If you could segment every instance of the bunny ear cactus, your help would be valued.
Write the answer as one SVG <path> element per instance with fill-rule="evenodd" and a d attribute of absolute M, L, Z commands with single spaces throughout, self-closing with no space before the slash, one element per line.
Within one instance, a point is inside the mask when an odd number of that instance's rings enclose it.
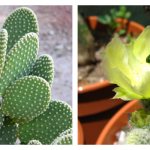
<path fill-rule="evenodd" d="M 0 32 L 0 77 L 4 66 L 6 54 L 7 45 L 8 39 L 8 34 L 6 30 L 5 29 L 1 29 Z"/>
<path fill-rule="evenodd" d="M 42 55 L 44 56 L 40 56 L 36 61 L 34 65 L 30 74 L 33 75 L 34 75 L 44 78 L 51 86 L 54 76 L 54 65 L 52 57 L 48 55 Z"/>
<path fill-rule="evenodd" d="M 24 7 L 17 9 L 8 16 L 3 26 L 3 28 L 7 30 L 8 34 L 8 39 L 7 52 L 11 50 L 11 49 L 17 41 L 21 38 L 26 34 L 32 32 L 39 34 L 38 33 L 38 25 L 37 18 L 33 11 L 31 9 Z"/>
<path fill-rule="evenodd" d="M 150 37 L 150 26 L 149 26 L 144 29 L 144 30 L 135 41 L 127 45 L 128 44 L 123 44 L 119 38 L 118 37 L 114 37 L 107 47 L 104 56 L 104 61 L 103 59 L 105 69 L 109 80 L 113 83 L 117 84 L 119 87 L 115 88 L 114 90 L 116 93 L 115 98 L 121 98 L 125 100 L 138 99 L 149 99 L 150 97 L 150 87 L 148 83 L 150 82 L 150 77 L 149 79 L 150 73 L 150 63 L 146 61 L 148 56 L 149 58 L 150 52 L 150 41 L 149 43 Z"/>
<path fill-rule="evenodd" d="M 1 128 L 0 129 L 0 144 L 14 144 L 16 142 L 17 136 L 17 125 L 13 123 L 11 119 L 7 117 L 5 117 L 5 120 Z"/>
<path fill-rule="evenodd" d="M 51 144 L 57 138 L 61 136 L 60 144 L 71 144 L 72 142 L 71 132 L 72 122 L 72 112 L 71 107 L 67 104 L 63 102 L 59 101 L 51 101 L 51 89 L 52 83 L 54 76 L 54 65 L 53 61 L 51 57 L 47 55 L 40 56 L 37 60 L 37 55 L 39 46 L 38 29 L 38 25 L 36 17 L 34 13 L 30 9 L 26 8 L 19 8 L 12 13 L 6 20 L 3 27 L 4 29 L 0 30 L 0 95 L 2 99 L 0 106 L 0 144 L 15 144 L 17 138 L 21 141 L 21 144 L 30 144 L 28 145 L 36 144 Z M 61 135 L 62 131 L 65 134 Z"/>
<path fill-rule="evenodd" d="M 3 113 L 7 116 L 9 116 L 17 122 L 24 122 L 29 121 L 36 117 L 42 113 L 46 110 L 49 104 L 51 98 L 50 95 L 50 88 L 48 82 L 43 79 L 43 78 L 35 76 L 25 76 L 27 77 L 19 78 L 21 79 L 15 81 L 12 85 L 7 88 L 5 92 L 3 97 L 4 101 L 3 100 L 2 107 Z"/>
<path fill-rule="evenodd" d="M 37 54 L 38 46 L 38 36 L 34 33 L 29 33 L 24 36 L 18 41 L 7 55 L 6 60 L 0 80 L 0 95 L 3 95 L 4 92 L 7 87 L 14 81 L 20 77 L 21 77 L 28 74 L 29 73 L 33 63 L 35 62 Z"/>
<path fill-rule="evenodd" d="M 1 108 L 0 109 L 0 129 L 3 124 L 4 120 L 4 115 Z"/>
<path fill-rule="evenodd" d="M 55 139 L 64 131 L 72 127 L 72 111 L 69 105 L 63 102 L 59 101 L 51 101 L 49 105 L 49 107 L 45 112 L 28 123 L 20 125 L 19 128 L 19 139 L 24 143 L 29 143 L 27 142 L 33 139 L 39 140 L 42 144 L 51 144 L 53 141 Z"/>

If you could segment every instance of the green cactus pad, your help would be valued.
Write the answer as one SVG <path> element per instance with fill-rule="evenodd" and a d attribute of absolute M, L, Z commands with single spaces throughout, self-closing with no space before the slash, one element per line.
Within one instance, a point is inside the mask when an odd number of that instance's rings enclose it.
<path fill-rule="evenodd" d="M 8 42 L 7 51 L 9 51 L 19 39 L 27 33 L 34 32 L 34 33 L 38 33 L 38 24 L 36 16 L 32 10 L 28 8 L 23 7 L 18 9 L 17 9 L 9 15 L 5 22 L 3 26 L 3 28 L 7 30 L 8 34 Z"/>
<path fill-rule="evenodd" d="M 40 141 L 36 140 L 30 140 L 28 144 L 29 145 L 42 145 L 42 143 Z"/>
<path fill-rule="evenodd" d="M 0 75 L 1 75 L 4 65 L 5 62 L 6 52 L 7 47 L 8 35 L 7 31 L 5 29 L 1 29 L 3 30 L 0 30 Z"/>
<path fill-rule="evenodd" d="M 38 117 L 31 121 L 27 124 L 20 125 L 19 128 L 19 139 L 24 143 L 29 143 L 27 142 L 33 139 L 39 140 L 42 144 L 51 144 L 55 138 L 56 138 L 64 131 L 72 127 L 72 112 L 71 107 L 67 104 L 63 102 L 59 101 L 51 101 L 49 105 L 49 108 L 42 114 Z"/>
<path fill-rule="evenodd" d="M 48 82 L 49 82 L 51 86 L 54 76 L 54 65 L 52 57 L 48 55 L 44 55 L 40 57 L 39 57 L 35 63 L 34 67 L 33 65 L 33 69 L 32 72 L 29 74 L 39 76 L 43 78 Z"/>
<path fill-rule="evenodd" d="M 72 143 L 72 135 L 68 135 L 70 134 L 66 135 L 56 138 L 52 143 L 52 145 L 71 145 Z"/>
<path fill-rule="evenodd" d="M 15 144 L 17 137 L 17 125 L 11 122 L 12 121 L 8 118 L 5 118 L 4 124 L 3 125 L 0 129 L 0 144 L 4 144 L 2 145 L 9 144 Z"/>
<path fill-rule="evenodd" d="M 25 75 L 29 74 L 31 67 L 32 69 L 32 64 L 36 61 L 38 46 L 38 38 L 37 34 L 33 33 L 29 33 L 24 36 L 18 41 L 7 55 L 5 65 L 3 69 L 3 71 L 1 75 L 0 82 L 0 95 L 2 95 L 7 87 L 14 81 L 20 77 L 24 76 Z"/>
<path fill-rule="evenodd" d="M 46 110 L 49 104 L 50 100 L 50 87 L 47 81 L 40 77 L 34 76 L 25 76 L 27 77 L 19 78 L 21 79 L 15 81 L 12 85 L 7 88 L 5 93 L 4 94 L 4 99 L 2 105 L 2 110 L 5 115 L 9 116 L 16 122 L 20 123 L 24 122 L 29 121 L 36 117 L 42 113 Z"/>
<path fill-rule="evenodd" d="M 4 115 L 1 109 L 0 107 L 0 129 L 3 124 L 4 120 Z"/>
<path fill-rule="evenodd" d="M 62 136 L 66 135 L 70 134 L 68 135 L 72 134 L 72 128 L 68 129 L 60 134 L 59 136 Z"/>
<path fill-rule="evenodd" d="M 133 128 L 127 135 L 127 136 L 126 140 L 127 144 L 139 144 L 137 145 L 142 144 L 150 144 L 150 130 L 145 128 Z"/>

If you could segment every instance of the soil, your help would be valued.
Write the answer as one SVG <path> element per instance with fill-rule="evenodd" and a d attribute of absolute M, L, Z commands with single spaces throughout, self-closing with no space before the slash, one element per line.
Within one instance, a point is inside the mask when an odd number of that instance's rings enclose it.
<path fill-rule="evenodd" d="M 94 43 L 95 47 L 95 59 L 96 59 L 95 63 L 87 64 L 84 66 L 79 66 L 78 71 L 78 79 L 79 85 L 83 86 L 86 85 L 94 83 L 104 81 L 102 80 L 107 80 L 107 78 L 104 72 L 104 70 L 102 64 L 102 56 L 106 46 L 110 41 L 112 37 L 110 35 L 106 35 L 106 31 L 105 34 L 104 32 L 100 38 L 99 36 L 99 39 Z M 126 36 L 125 37 L 121 37 L 121 40 L 125 43 L 127 43 L 127 39 L 128 40 Z"/>
<path fill-rule="evenodd" d="M 72 7 L 70 6 L 26 6 L 32 9 L 36 14 L 38 18 L 39 24 L 40 34 L 39 32 L 40 42 L 40 46 L 39 55 L 44 54 L 48 54 L 52 56 L 54 61 L 55 69 L 55 78 L 53 84 L 52 91 L 52 95 L 53 99 L 59 99 L 65 101 L 71 105 L 72 103 Z M 21 7 L 19 6 L 0 6 L 0 27 L 3 24 L 5 19 L 9 14 L 11 12 L 16 8 Z"/>

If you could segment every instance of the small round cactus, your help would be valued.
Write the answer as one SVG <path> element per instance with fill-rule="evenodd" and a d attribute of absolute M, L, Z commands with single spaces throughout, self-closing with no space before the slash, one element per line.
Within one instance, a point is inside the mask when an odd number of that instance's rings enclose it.
<path fill-rule="evenodd" d="M 27 77 L 19 78 L 21 79 L 15 81 L 12 85 L 7 88 L 4 94 L 4 99 L 2 105 L 2 110 L 5 115 L 9 116 L 17 122 L 20 122 L 29 121 L 36 117 L 42 113 L 46 110 L 49 104 L 51 98 L 50 97 L 50 89 L 49 85 L 47 81 L 40 77 L 32 76 L 25 76 Z"/>
<path fill-rule="evenodd" d="M 126 143 L 129 144 L 150 144 L 150 133 L 149 135 L 150 130 L 146 128 L 134 128 L 127 134 Z"/>
<path fill-rule="evenodd" d="M 49 105 L 49 108 L 42 114 L 26 124 L 23 124 L 19 126 L 19 137 L 21 141 L 21 142 L 26 143 L 31 140 L 34 139 L 38 140 L 44 144 L 51 144 L 55 138 L 56 138 L 64 131 L 72 127 L 72 113 L 71 109 L 69 105 L 63 102 L 59 101 L 51 101 Z"/>
<path fill-rule="evenodd" d="M 42 145 L 42 143 L 40 141 L 36 140 L 30 140 L 28 144 L 29 145 Z"/>

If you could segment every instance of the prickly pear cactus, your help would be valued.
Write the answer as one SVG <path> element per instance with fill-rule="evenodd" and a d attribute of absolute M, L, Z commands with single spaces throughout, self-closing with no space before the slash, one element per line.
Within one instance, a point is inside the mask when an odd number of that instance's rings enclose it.
<path fill-rule="evenodd" d="M 17 125 L 13 123 L 12 122 L 9 118 L 6 117 L 3 125 L 0 129 L 0 144 L 15 144 L 17 137 Z"/>
<path fill-rule="evenodd" d="M 40 77 L 34 76 L 25 76 L 27 77 L 19 78 L 21 79 L 15 81 L 12 85 L 7 88 L 4 94 L 4 99 L 2 105 L 2 109 L 3 113 L 7 116 L 9 116 L 17 122 L 22 122 L 29 121 L 36 117 L 42 113 L 46 110 L 49 104 L 51 98 L 50 89 L 49 85 L 47 81 Z"/>
<path fill-rule="evenodd" d="M 72 128 L 68 129 L 60 134 L 51 144 L 54 145 L 68 145 L 72 144 Z"/>
<path fill-rule="evenodd" d="M 21 142 L 26 143 L 31 140 L 34 139 L 38 140 L 43 144 L 51 144 L 55 138 L 56 138 L 64 131 L 72 127 L 72 114 L 71 107 L 67 104 L 63 102 L 59 101 L 51 101 L 49 105 L 49 108 L 42 114 L 38 117 L 26 124 L 20 125 L 19 128 L 19 137 L 21 141 Z"/>
<path fill-rule="evenodd" d="M 51 57 L 47 55 L 40 56 L 37 60 L 37 54 L 39 46 L 38 29 L 38 25 L 36 17 L 34 13 L 30 9 L 26 8 L 19 8 L 12 13 L 6 20 L 3 27 L 4 29 L 0 30 L 0 144 L 15 144 L 16 140 L 23 144 L 35 145 L 40 144 L 51 144 L 56 138 L 57 140 L 57 144 L 72 144 L 72 112 L 71 107 L 67 104 L 61 101 L 51 101 L 51 89 L 52 83 L 54 76 L 54 66 L 53 61 Z"/>
<path fill-rule="evenodd" d="M 40 141 L 36 140 L 32 140 L 30 141 L 29 141 L 28 145 L 42 145 L 42 143 Z"/>
<path fill-rule="evenodd" d="M 7 87 L 13 82 L 17 79 L 23 76 L 28 74 L 32 66 L 32 65 L 36 60 L 38 47 L 38 43 L 39 43 L 37 34 L 33 33 L 29 33 L 24 36 L 18 41 L 7 55 L 6 60 L 5 67 L 4 65 L 3 71 L 1 75 L 0 82 L 0 95 L 3 95 L 4 92 Z"/>
<path fill-rule="evenodd" d="M 4 66 L 6 54 L 7 44 L 8 38 L 8 34 L 6 30 L 5 29 L 1 29 L 0 32 L 0 77 Z"/>
<path fill-rule="evenodd" d="M 8 16 L 3 26 L 3 28 L 7 30 L 8 34 L 8 40 L 7 51 L 11 51 L 10 50 L 19 39 L 27 33 L 32 33 L 30 32 L 38 33 L 38 25 L 37 18 L 33 11 L 31 9 L 24 7 L 20 7 L 22 8 L 17 9 Z"/>
<path fill-rule="evenodd" d="M 62 136 L 61 136 L 55 139 L 52 143 L 52 145 L 71 145 L 72 143 L 72 135 L 70 134 Z"/>
<path fill-rule="evenodd" d="M 1 109 L 0 107 L 0 129 L 3 124 L 4 120 L 4 115 Z"/>
<path fill-rule="evenodd" d="M 54 77 L 54 65 L 52 57 L 48 55 L 44 55 L 40 57 L 36 60 L 36 61 L 30 74 L 33 75 L 39 76 L 43 78 L 51 85 Z"/>

